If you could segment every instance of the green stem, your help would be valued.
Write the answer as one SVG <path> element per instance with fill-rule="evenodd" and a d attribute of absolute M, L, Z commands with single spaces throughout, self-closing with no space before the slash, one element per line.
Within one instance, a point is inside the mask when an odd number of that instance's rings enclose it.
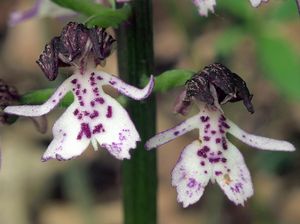
<path fill-rule="evenodd" d="M 145 141 L 155 134 L 156 127 L 155 123 L 156 119 L 155 113 L 156 109 L 155 98 L 153 95 L 143 103 L 130 101 L 128 104 L 128 110 L 137 128 L 142 140 L 138 145 L 136 149 L 132 150 L 132 159 L 123 162 L 123 203 L 125 224 L 156 224 L 156 202 L 157 180 L 156 155 L 155 150 L 147 152 L 144 147 Z M 132 6 L 132 15 L 128 22 L 124 24 L 119 28 L 117 37 L 118 43 L 118 52 L 119 70 L 123 78 L 133 85 L 140 86 L 140 81 L 143 76 L 153 74 L 153 53 L 152 20 L 152 0 L 135 0 L 131 2 Z"/>

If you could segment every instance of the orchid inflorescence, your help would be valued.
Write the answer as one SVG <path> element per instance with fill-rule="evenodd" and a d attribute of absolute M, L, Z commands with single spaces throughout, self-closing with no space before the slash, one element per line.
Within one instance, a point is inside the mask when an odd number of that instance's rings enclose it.
<path fill-rule="evenodd" d="M 252 113 L 254 112 L 253 106 L 251 102 L 252 96 L 249 92 L 245 82 L 237 75 L 221 64 L 216 63 L 206 67 L 187 81 L 185 90 L 180 94 L 179 99 L 175 107 L 175 112 L 185 115 L 193 102 L 199 107 L 200 112 L 176 126 L 168 130 L 161 132 L 147 141 L 145 147 L 149 150 L 164 144 L 194 129 L 199 129 L 199 139 L 193 141 L 192 143 L 185 147 L 175 167 L 172 172 L 172 185 L 177 188 L 178 200 L 185 207 L 196 202 L 200 199 L 209 180 L 218 183 L 228 198 L 236 204 L 244 205 L 244 203 L 253 193 L 253 188 L 249 171 L 240 152 L 227 138 L 226 134 L 229 133 L 243 142 L 253 147 L 265 150 L 284 151 L 295 151 L 294 146 L 287 142 L 267 138 L 253 135 L 244 131 L 231 121 L 225 117 L 221 105 L 227 102 L 234 102 L 242 100 L 248 111 Z"/>
<path fill-rule="evenodd" d="M 74 100 L 53 126 L 53 139 L 42 157 L 42 162 L 51 159 L 68 160 L 78 156 L 88 147 L 90 142 L 96 151 L 100 146 L 107 149 L 114 157 L 121 160 L 130 158 L 130 149 L 136 148 L 137 142 L 141 140 L 139 134 L 125 109 L 113 98 L 103 91 L 103 86 L 109 85 L 121 93 L 135 100 L 143 100 L 151 94 L 154 86 L 154 79 L 151 74 L 148 84 L 142 89 L 127 84 L 115 76 L 97 69 L 98 64 L 102 66 L 113 50 L 115 45 L 115 39 L 103 28 L 98 27 L 88 28 L 82 24 L 70 21 L 63 29 L 61 35 L 53 38 L 45 47 L 37 62 L 46 77 L 51 81 L 57 78 L 60 67 L 70 67 L 73 72 L 57 89 L 51 97 L 42 105 L 15 105 L 15 101 L 19 101 L 19 96 L 15 90 L 0 82 L 0 104 L 1 108 L 0 121 L 4 124 L 11 115 L 25 116 L 34 118 L 45 115 L 55 108 L 69 91 L 74 95 Z M 201 197 L 207 184 L 210 180 L 218 183 L 228 198 L 236 204 L 244 205 L 245 201 L 253 195 L 253 188 L 249 171 L 240 152 L 227 138 L 228 133 L 245 143 L 253 147 L 265 150 L 284 151 L 295 151 L 294 146 L 287 142 L 253 135 L 242 130 L 225 116 L 221 106 L 226 103 L 242 101 L 249 112 L 254 114 L 254 108 L 251 101 L 253 96 L 249 91 L 244 80 L 220 63 L 214 63 L 195 74 L 186 82 L 184 91 L 179 95 L 174 111 L 182 115 L 187 114 L 193 103 L 199 108 L 199 112 L 178 125 L 170 129 L 157 134 L 146 142 L 145 146 L 147 150 L 158 147 L 194 129 L 199 129 L 199 138 L 185 147 L 172 173 L 172 184 L 177 190 L 179 201 L 186 207 L 198 201 Z M 75 14 L 70 10 L 63 9 L 48 0 L 37 0 L 35 5 L 30 11 L 13 13 L 9 24 L 13 25 L 37 15 L 65 16 Z M 193 0 L 194 4 L 198 7 L 200 15 L 207 16 L 209 11 L 213 12 L 217 0 Z M 267 0 L 250 0 L 252 5 L 256 7 Z M 127 2 L 130 0 L 119 0 L 119 2 Z M 101 4 L 102 0 L 94 0 Z M 49 11 L 51 7 L 57 9 Z"/>

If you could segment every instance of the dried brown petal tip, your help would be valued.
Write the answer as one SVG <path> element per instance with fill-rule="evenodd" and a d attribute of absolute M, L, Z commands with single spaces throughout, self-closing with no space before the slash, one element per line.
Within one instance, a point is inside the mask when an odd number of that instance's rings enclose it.
<path fill-rule="evenodd" d="M 12 123 L 16 118 L 16 116 L 9 115 L 3 112 L 3 109 L 8 106 L 11 105 L 15 105 L 19 101 L 20 97 L 17 91 L 14 87 L 7 85 L 1 78 L 0 81 L 0 122 L 1 124 L 5 124 Z"/>
<path fill-rule="evenodd" d="M 236 102 L 242 100 L 245 106 L 250 113 L 254 113 L 254 109 L 251 102 L 253 95 L 250 94 L 245 81 L 236 74 L 232 72 L 226 67 L 219 63 L 215 63 L 204 67 L 203 70 L 195 74 L 191 79 L 186 82 L 186 96 L 184 101 L 191 101 L 191 98 L 194 97 L 199 100 L 211 105 L 221 104 L 225 104 L 227 102 Z M 219 102 L 214 102 L 216 98 Z"/>
<path fill-rule="evenodd" d="M 79 24 L 75 22 L 69 22 L 63 29 L 61 35 L 52 39 L 49 44 L 46 45 L 44 50 L 37 61 L 37 63 L 41 68 L 44 73 L 49 80 L 54 80 L 57 76 L 59 67 L 71 66 L 76 65 L 81 66 L 82 62 L 90 56 L 93 58 L 96 65 L 101 64 L 110 54 L 113 48 L 113 44 L 115 40 L 112 36 L 107 33 L 104 28 L 94 27 L 96 28 L 88 28 L 82 24 Z"/>

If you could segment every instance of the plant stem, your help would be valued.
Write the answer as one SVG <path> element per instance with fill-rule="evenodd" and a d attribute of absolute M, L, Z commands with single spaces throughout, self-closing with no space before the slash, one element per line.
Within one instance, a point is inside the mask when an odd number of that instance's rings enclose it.
<path fill-rule="evenodd" d="M 130 101 L 128 104 L 128 110 L 133 121 L 141 137 L 141 141 L 138 145 L 136 149 L 132 150 L 132 159 L 123 162 L 123 203 L 125 224 L 156 224 L 156 202 L 157 180 L 156 155 L 155 150 L 150 152 L 146 151 L 144 147 L 145 141 L 155 134 L 156 126 L 156 115 L 155 117 L 156 108 L 155 99 L 153 95 L 144 101 L 144 103 Z M 152 0 L 135 0 L 130 3 L 132 6 L 132 15 L 126 23 L 120 26 L 117 32 L 118 48 L 118 63 L 120 73 L 124 79 L 132 85 L 139 86 L 143 76 L 148 76 L 153 73 L 153 49 L 152 16 Z"/>

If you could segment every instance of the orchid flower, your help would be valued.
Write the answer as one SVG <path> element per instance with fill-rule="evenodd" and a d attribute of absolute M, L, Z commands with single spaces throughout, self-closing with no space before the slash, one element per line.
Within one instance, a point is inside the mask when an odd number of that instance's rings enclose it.
<path fill-rule="evenodd" d="M 160 146 L 194 129 L 199 129 L 199 139 L 193 141 L 192 143 L 185 147 L 175 167 L 172 172 L 172 184 L 177 190 L 178 195 L 177 199 L 186 207 L 198 201 L 201 197 L 205 188 L 209 181 L 217 182 L 229 199 L 235 203 L 243 205 L 246 200 L 253 195 L 253 188 L 249 171 L 240 152 L 227 138 L 226 134 L 229 133 L 246 144 L 255 148 L 266 150 L 283 151 L 294 151 L 295 149 L 293 145 L 285 141 L 281 141 L 249 134 L 241 129 L 231 121 L 225 117 L 220 105 L 229 102 L 234 102 L 242 100 L 249 112 L 253 113 L 254 111 L 251 101 L 252 97 L 249 92 L 245 82 L 238 76 L 221 64 L 214 64 L 205 67 L 203 71 L 194 75 L 186 84 L 186 89 L 181 95 L 179 101 L 175 107 L 175 111 L 185 115 L 193 100 L 198 105 L 200 112 L 175 127 L 160 133 L 148 140 L 145 145 L 148 150 Z"/>
<path fill-rule="evenodd" d="M 203 16 L 208 16 L 208 12 L 211 11 L 213 14 L 214 12 L 214 8 L 216 5 L 216 0 L 193 0 L 193 2 L 198 9 L 200 15 Z M 267 0 L 250 0 L 251 3 L 253 7 L 258 7 L 261 3 L 269 1 Z"/>
<path fill-rule="evenodd" d="M 87 147 L 90 141 L 96 151 L 98 148 L 98 142 L 101 147 L 106 148 L 110 153 L 118 159 L 130 158 L 129 150 L 136 147 L 136 142 L 140 141 L 140 137 L 134 125 L 125 109 L 114 99 L 103 91 L 102 87 L 108 85 L 116 89 L 124 95 L 136 100 L 142 100 L 149 96 L 153 88 L 154 82 L 153 75 L 145 88 L 141 89 L 128 85 L 118 78 L 102 71 L 97 71 L 95 67 L 110 54 L 114 39 L 101 28 L 95 28 L 89 29 L 80 24 L 71 22 L 64 28 L 60 37 L 53 38 L 51 42 L 47 44 L 44 51 L 37 62 L 50 80 L 56 79 L 58 66 L 70 66 L 74 69 L 74 73 L 60 85 L 53 95 L 42 105 L 9 106 L 5 110 L 6 113 L 24 116 L 40 116 L 49 112 L 57 105 L 67 92 L 71 91 L 75 97 L 74 101 L 63 114 L 55 123 L 52 131 L 54 138 L 48 147 L 42 158 L 43 162 L 50 159 L 67 160 L 80 155 Z"/>

